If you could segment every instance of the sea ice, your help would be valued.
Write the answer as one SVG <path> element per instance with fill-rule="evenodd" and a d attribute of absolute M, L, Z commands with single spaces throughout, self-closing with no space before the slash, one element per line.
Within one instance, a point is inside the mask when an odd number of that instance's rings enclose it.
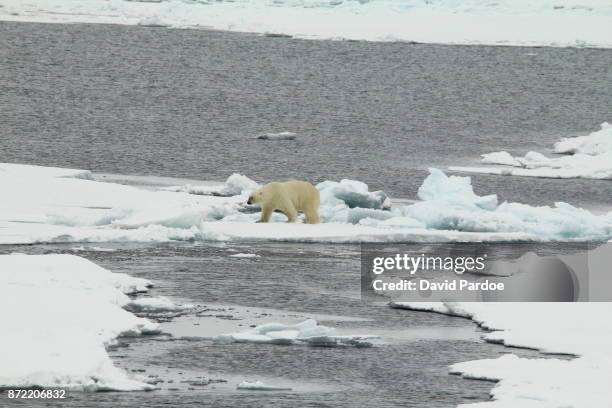
<path fill-rule="evenodd" d="M 177 191 L 160 191 L 92 180 L 65 177 L 66 172 L 58 172 L 56 177 L 32 175 L 42 170 L 23 167 L 0 172 L 0 184 L 4 188 L 0 200 L 0 244 L 58 243 L 151 242 L 202 240 L 260 240 L 318 242 L 386 242 L 409 241 L 420 242 L 545 240 L 612 240 L 612 213 L 597 215 L 565 203 L 536 207 L 518 203 L 499 203 L 495 194 L 480 196 L 474 193 L 469 177 L 448 176 L 439 170 L 431 169 L 418 192 L 420 201 L 390 207 L 388 200 L 382 192 L 370 192 L 366 184 L 349 180 L 320 182 L 321 204 L 319 212 L 322 223 L 317 225 L 288 224 L 283 213 L 274 213 L 271 222 L 266 224 L 255 223 L 260 214 L 245 207 L 246 196 L 257 184 L 243 175 L 234 174 L 227 179 L 225 192 L 237 195 L 198 195 Z"/>
<path fill-rule="evenodd" d="M 398 303 L 390 304 L 393 307 L 429 311 L 470 318 L 483 327 L 492 331 L 483 335 L 485 340 L 513 347 L 533 348 L 549 353 L 575 354 L 577 358 L 567 361 L 551 358 L 526 359 L 510 354 L 496 359 L 480 360 L 454 364 L 450 369 L 451 373 L 462 375 L 466 378 L 498 381 L 492 392 L 493 399 L 489 402 L 462 405 L 462 407 L 537 407 L 542 408 L 566 406 L 571 407 L 597 407 L 612 406 L 612 397 L 607 389 L 612 377 L 612 360 L 609 349 L 612 339 L 612 328 L 609 317 L 612 312 L 612 303 L 448 303 Z"/>
<path fill-rule="evenodd" d="M 341 335 L 337 334 L 335 329 L 318 324 L 314 319 L 308 319 L 304 321 L 296 324 L 267 323 L 246 331 L 237 333 L 221 335 L 214 338 L 215 341 L 222 343 L 234 342 L 239 343 L 274 344 L 280 345 L 303 344 L 318 347 L 337 347 L 341 346 L 368 347 L 372 346 L 379 337 L 375 335 Z"/>
<path fill-rule="evenodd" d="M 502 165 L 508 167 L 450 167 L 451 170 L 464 172 L 549 178 L 578 178 L 601 179 L 612 179 L 612 125 L 603 122 L 600 130 L 587 135 L 571 138 L 566 138 L 554 144 L 554 152 L 564 156 L 548 157 L 538 152 L 529 152 L 522 157 L 514 157 L 507 152 L 495 152 L 482 155 L 484 163 Z"/>
<path fill-rule="evenodd" d="M 258 136 L 257 139 L 262 140 L 269 140 L 273 141 L 286 140 L 292 140 L 296 139 L 296 134 L 292 132 L 284 131 L 285 132 L 273 133 L 266 133 Z"/>
<path fill-rule="evenodd" d="M 610 23 L 612 4 L 605 0 L 525 1 L 443 0 L 433 1 L 411 0 L 363 1 L 258 0 L 210 1 L 169 0 L 163 1 L 80 0 L 2 0 L 0 20 L 60 23 L 96 23 L 159 26 L 178 28 L 203 28 L 312 39 L 338 39 L 463 44 L 523 45 L 528 46 L 612 47 L 612 29 Z"/>
<path fill-rule="evenodd" d="M 264 383 L 260 381 L 248 382 L 250 381 L 243 381 L 237 385 L 237 389 L 242 390 L 268 391 L 291 391 L 293 388 L 270 385 Z"/>
<path fill-rule="evenodd" d="M 258 183 L 243 175 L 236 173 L 234 173 L 227 179 L 223 187 L 220 192 L 221 195 L 232 196 L 237 195 L 246 194 L 259 188 Z"/>
<path fill-rule="evenodd" d="M 188 184 L 180 186 L 174 186 L 162 188 L 161 190 L 166 191 L 183 192 L 198 195 L 207 195 L 224 196 L 228 197 L 237 195 L 246 194 L 260 187 L 257 183 L 242 174 L 234 173 L 222 184 L 214 184 L 210 183 L 199 185 Z"/>
<path fill-rule="evenodd" d="M 92 179 L 92 173 L 88 170 L 61 168 L 41 166 L 7 163 L 0 163 L 0 174 L 7 175 L 13 175 L 21 177 L 30 177 L 43 178 L 47 177 L 52 178 L 62 177 L 69 178 L 76 178 L 90 180 Z"/>
<path fill-rule="evenodd" d="M 320 192 L 322 205 L 329 206 L 344 204 L 350 208 L 383 209 L 390 209 L 391 205 L 391 201 L 383 191 L 378 191 L 370 192 L 366 184 L 359 181 L 344 179 L 339 182 L 329 181 L 324 181 L 316 186 Z"/>
<path fill-rule="evenodd" d="M 131 300 L 126 306 L 129 310 L 137 312 L 145 312 L 149 311 L 158 312 L 174 312 L 192 309 L 194 306 L 190 304 L 178 304 L 165 297 L 142 297 Z"/>
<path fill-rule="evenodd" d="M 256 254 L 250 253 L 238 253 L 236 254 L 231 255 L 228 257 L 239 258 L 258 258 L 261 256 Z"/>
<path fill-rule="evenodd" d="M 137 317 L 123 308 L 131 303 L 168 306 L 168 302 L 151 299 L 151 301 L 131 300 L 126 294 L 145 291 L 152 284 L 146 280 L 108 271 L 83 258 L 72 255 L 34 255 L 13 254 L 0 256 L 0 309 L 4 310 L 0 340 L 0 388 L 57 387 L 89 391 L 112 390 L 144 390 L 153 389 L 151 385 L 132 379 L 121 369 L 115 368 L 104 347 L 113 343 L 117 336 L 124 334 L 136 335 L 159 332 L 158 325 L 146 319 Z"/>

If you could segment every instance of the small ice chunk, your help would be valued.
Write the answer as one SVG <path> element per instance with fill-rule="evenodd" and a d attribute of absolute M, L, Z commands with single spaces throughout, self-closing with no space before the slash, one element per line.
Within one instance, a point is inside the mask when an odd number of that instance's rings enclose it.
<path fill-rule="evenodd" d="M 234 173 L 227 179 L 223 187 L 218 194 L 224 196 L 231 196 L 244 194 L 255 190 L 259 188 L 259 184 L 247 177 L 238 173 Z"/>
<path fill-rule="evenodd" d="M 372 346 L 372 340 L 380 337 L 369 335 L 337 335 L 335 329 L 318 324 L 314 319 L 308 319 L 304 321 L 293 325 L 277 323 L 270 323 L 264 324 L 243 332 L 231 334 L 227 334 L 215 337 L 215 342 L 227 343 L 231 342 L 242 343 L 267 344 L 287 345 L 296 344 L 304 344 L 319 347 L 337 347 L 341 346 L 348 347 L 368 347 Z"/>
<path fill-rule="evenodd" d="M 130 310 L 138 312 L 160 312 L 171 311 L 173 312 L 191 309 L 194 305 L 186 304 L 178 304 L 165 297 L 145 297 L 132 300 L 127 306 Z"/>
<path fill-rule="evenodd" d="M 350 208 L 390 209 L 391 202 L 387 195 L 382 191 L 369 192 L 367 184 L 355 180 L 343 179 L 339 182 L 327 181 L 318 184 L 317 187 L 321 194 L 321 204 L 329 206 L 343 203 Z"/>
<path fill-rule="evenodd" d="M 520 167 L 521 165 L 520 161 L 516 159 L 509 153 L 505 151 L 501 151 L 499 152 L 494 152 L 482 155 L 483 159 L 482 160 L 483 163 L 494 164 L 498 164 L 511 166 Z"/>
<path fill-rule="evenodd" d="M 270 140 L 274 141 L 285 140 L 292 140 L 296 139 L 296 133 L 285 131 L 277 133 L 266 133 L 258 136 L 257 139 L 260 140 Z"/>
<path fill-rule="evenodd" d="M 228 257 L 239 258 L 259 258 L 260 256 L 260 255 L 249 253 L 239 253 L 231 255 Z"/>
<path fill-rule="evenodd" d="M 438 201 L 452 203 L 456 205 L 472 207 L 475 206 L 488 210 L 494 210 L 498 203 L 496 195 L 479 196 L 474 193 L 471 183 L 470 177 L 448 176 L 438 169 L 434 168 L 429 168 L 430 174 L 426 179 L 418 190 L 418 196 L 424 201 Z"/>
<path fill-rule="evenodd" d="M 244 381 L 237 385 L 237 389 L 241 390 L 264 391 L 290 391 L 293 389 L 291 388 L 271 385 L 268 385 L 260 381 L 251 382 L 247 381 Z"/>

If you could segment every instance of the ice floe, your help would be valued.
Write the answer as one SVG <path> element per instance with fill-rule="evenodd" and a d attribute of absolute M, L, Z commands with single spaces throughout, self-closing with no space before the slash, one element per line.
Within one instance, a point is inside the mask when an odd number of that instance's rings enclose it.
<path fill-rule="evenodd" d="M 449 176 L 434 168 L 418 190 L 419 201 L 392 206 L 382 191 L 370 192 L 365 183 L 349 180 L 322 182 L 318 186 L 321 192 L 320 225 L 285 224 L 287 217 L 280 213 L 274 213 L 270 224 L 256 224 L 259 208 L 245 205 L 247 193 L 259 185 L 244 175 L 234 174 L 218 190 L 228 194 L 204 195 L 187 193 L 181 190 L 157 190 L 86 179 L 65 177 L 65 172 L 59 172 L 56 177 L 34 176 L 28 166 L 22 166 L 24 174 L 18 169 L 0 172 L 0 184 L 4 192 L 0 197 L 0 244 L 138 242 L 257 240 L 316 242 L 398 242 L 503 241 L 612 240 L 612 213 L 597 215 L 565 203 L 536 207 L 518 203 L 498 203 L 496 195 L 477 196 L 473 191 L 469 177 Z M 69 174 L 85 174 L 84 171 L 70 171 Z"/>
<path fill-rule="evenodd" d="M 22 388 L 31 387 L 60 387 L 78 390 L 94 391 L 105 390 L 145 390 L 153 388 L 151 385 L 132 379 L 122 370 L 114 366 L 104 347 L 112 344 L 118 335 L 155 333 L 159 331 L 158 324 L 136 316 L 124 309 L 128 304 L 144 302 L 131 300 L 126 294 L 146 291 L 151 283 L 146 280 L 108 271 L 83 258 L 72 255 L 34 255 L 12 254 L 0 256 L 0 308 L 4 311 L 2 321 L 2 334 L 0 338 L 0 387 Z"/>
<path fill-rule="evenodd" d="M 487 164 L 502 165 L 506 167 L 450 167 L 451 170 L 463 172 L 549 178 L 578 178 L 601 179 L 612 179 L 612 125 L 603 122 L 600 130 L 588 135 L 564 139 L 554 144 L 553 151 L 564 156 L 548 157 L 538 152 L 530 151 L 522 157 L 514 157 L 509 153 L 505 151 L 483 154 L 482 162 Z"/>
<path fill-rule="evenodd" d="M 269 323 L 257 326 L 249 330 L 241 332 L 216 336 L 214 340 L 220 343 L 245 343 L 268 344 L 286 345 L 299 344 L 304 344 L 316 347 L 340 347 L 344 346 L 363 347 L 371 347 L 379 337 L 375 335 L 339 335 L 335 329 L 326 326 L 320 325 L 314 319 L 308 319 L 296 324 Z"/>
<path fill-rule="evenodd" d="M 489 402 L 466 404 L 465 407 L 586 407 L 612 406 L 612 399 L 607 386 L 612 379 L 612 360 L 609 350 L 612 339 L 612 328 L 609 317 L 612 312 L 612 303 L 527 303 L 511 302 L 507 303 L 395 303 L 392 307 L 429 311 L 470 318 L 483 327 L 494 331 L 484 334 L 485 340 L 514 347 L 534 348 L 548 353 L 574 354 L 579 357 L 569 361 L 556 358 L 522 358 L 509 354 L 496 359 L 478 360 L 454 364 L 450 369 L 451 373 L 461 375 L 466 378 L 497 381 L 491 393 L 493 399 Z"/>
<path fill-rule="evenodd" d="M 258 0 L 206 1 L 169 0 L 163 1 L 92 0 L 3 0 L 0 15 L 1 20 L 61 23 L 103 23 L 182 28 L 200 28 L 259 33 L 277 37 L 291 36 L 312 39 L 338 39 L 466 44 L 528 45 L 612 47 L 612 29 L 609 21 L 612 14 L 612 5 L 607 0 L 567 0 L 563 1 L 543 0 L 533 2 L 506 0 L 497 1 L 473 0 L 460 1 L 452 0 L 429 1 L 411 0 L 361 1 L 331 0 L 327 1 L 295 0 L 262 1 Z"/>

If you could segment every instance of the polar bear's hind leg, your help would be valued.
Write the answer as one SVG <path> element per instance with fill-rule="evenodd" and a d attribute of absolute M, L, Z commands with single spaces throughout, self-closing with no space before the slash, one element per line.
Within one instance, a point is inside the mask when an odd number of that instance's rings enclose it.
<path fill-rule="evenodd" d="M 306 218 L 306 222 L 309 224 L 318 224 L 320 221 L 318 214 L 317 208 L 311 208 L 304 209 L 304 213 Z"/>

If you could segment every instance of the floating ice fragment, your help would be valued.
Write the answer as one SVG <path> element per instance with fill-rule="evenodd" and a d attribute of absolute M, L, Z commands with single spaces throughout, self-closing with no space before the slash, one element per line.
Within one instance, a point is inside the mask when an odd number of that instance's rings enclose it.
<path fill-rule="evenodd" d="M 281 140 L 292 140 L 296 139 L 296 133 L 285 131 L 284 132 L 274 133 L 266 133 L 258 136 L 257 139 L 262 140 L 280 141 Z"/>
<path fill-rule="evenodd" d="M 508 175 L 549 178 L 573 178 L 612 179 L 612 126 L 605 121 L 599 130 L 588 135 L 564 139 L 554 144 L 554 152 L 565 156 L 548 157 L 538 152 L 530 151 L 522 157 L 514 157 L 506 152 L 495 152 L 482 155 L 484 163 L 501 165 L 509 167 L 450 167 L 451 170 L 476 173 Z"/>
<path fill-rule="evenodd" d="M 317 347 L 372 347 L 373 341 L 380 338 L 374 335 L 337 335 L 335 329 L 318 324 L 314 319 L 308 319 L 304 321 L 293 325 L 277 323 L 269 323 L 261 325 L 247 331 L 238 333 L 222 335 L 215 338 L 215 341 L 223 343 L 233 342 L 240 343 L 271 344 L 283 345 L 300 344 L 304 344 Z"/>
<path fill-rule="evenodd" d="M 250 382 L 244 381 L 237 385 L 237 389 L 242 390 L 265 391 L 291 391 L 293 388 L 270 385 L 268 385 L 260 381 Z"/>
<path fill-rule="evenodd" d="M 250 253 L 238 253 L 236 254 L 231 255 L 228 257 L 239 258 L 258 258 L 261 256 L 256 254 Z"/>

